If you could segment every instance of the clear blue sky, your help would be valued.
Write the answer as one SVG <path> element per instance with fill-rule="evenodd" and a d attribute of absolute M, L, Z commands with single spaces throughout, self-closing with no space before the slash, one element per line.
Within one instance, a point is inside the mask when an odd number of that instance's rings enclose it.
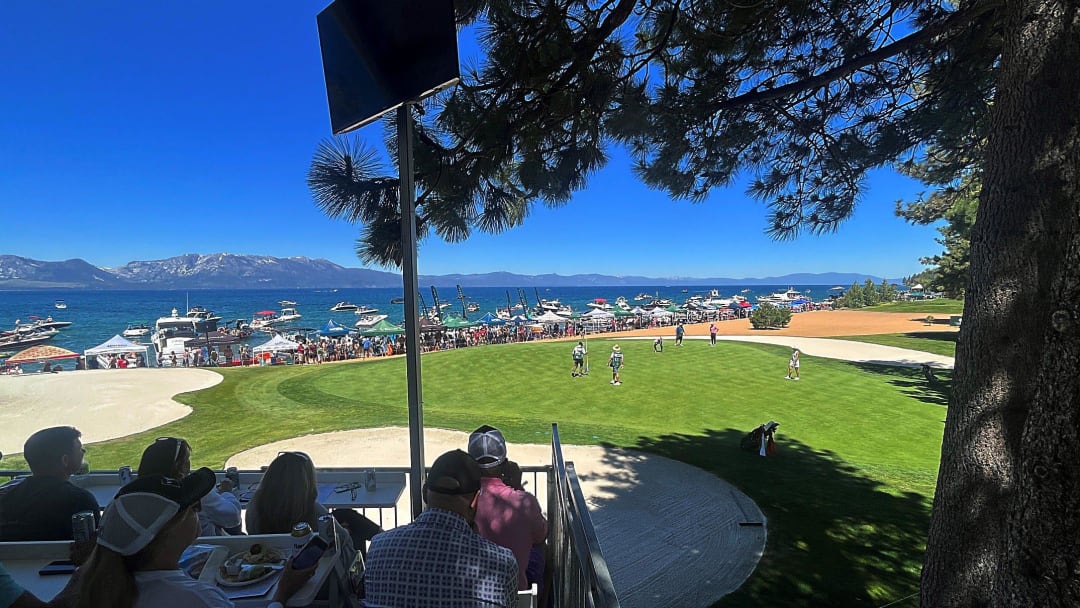
<path fill-rule="evenodd" d="M 329 1 L 213 2 L 49 2 L 9 0 L 0 3 L 0 242 L 0 252 L 53 261 L 78 257 L 103 267 L 188 253 L 224 252 L 325 258 L 346 266 L 360 266 L 354 252 L 359 227 L 327 219 L 314 207 L 304 179 L 317 142 L 331 134 L 314 17 Z M 671 200 L 635 181 L 622 150 L 613 150 L 611 163 L 566 205 L 555 210 L 538 207 L 524 226 L 500 235 L 476 235 L 464 243 L 448 244 L 432 237 L 420 244 L 419 271 L 432 274 L 485 272 L 634 274 L 661 277 L 756 277 L 799 272 L 842 271 L 896 277 L 920 271 L 919 257 L 939 251 L 933 227 L 913 227 L 893 216 L 893 202 L 919 191 L 920 185 L 888 170 L 876 173 L 855 215 L 835 234 L 776 243 L 764 235 L 766 208 L 736 185 L 698 204 Z M 376 124 L 361 129 L 360 135 L 379 144 L 382 128 Z M 475 46 L 463 40 L 462 61 L 476 55 Z"/>

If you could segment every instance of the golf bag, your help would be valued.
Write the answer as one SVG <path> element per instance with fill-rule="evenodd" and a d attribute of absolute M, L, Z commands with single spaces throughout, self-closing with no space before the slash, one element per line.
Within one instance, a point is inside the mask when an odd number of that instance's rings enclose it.
<path fill-rule="evenodd" d="M 746 451 L 757 452 L 762 456 L 771 455 L 775 455 L 775 444 L 773 438 L 775 431 L 780 424 L 772 420 L 756 428 L 746 435 L 740 442 L 740 447 Z"/>

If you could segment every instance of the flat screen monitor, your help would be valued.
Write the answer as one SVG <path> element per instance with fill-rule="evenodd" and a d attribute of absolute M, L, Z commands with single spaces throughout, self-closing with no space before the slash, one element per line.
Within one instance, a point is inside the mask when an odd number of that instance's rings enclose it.
<path fill-rule="evenodd" d="M 342 134 L 369 123 L 406 102 L 417 101 L 458 82 L 460 77 L 453 0 L 336 0 L 318 15 L 317 20 L 333 134 Z"/>

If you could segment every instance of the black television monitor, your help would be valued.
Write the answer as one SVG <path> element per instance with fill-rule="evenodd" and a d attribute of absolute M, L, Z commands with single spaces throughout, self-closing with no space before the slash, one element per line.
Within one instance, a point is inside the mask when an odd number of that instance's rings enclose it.
<path fill-rule="evenodd" d="M 342 134 L 369 123 L 404 103 L 419 100 L 456 83 L 460 77 L 453 0 L 335 0 L 317 16 L 317 20 L 333 134 Z"/>

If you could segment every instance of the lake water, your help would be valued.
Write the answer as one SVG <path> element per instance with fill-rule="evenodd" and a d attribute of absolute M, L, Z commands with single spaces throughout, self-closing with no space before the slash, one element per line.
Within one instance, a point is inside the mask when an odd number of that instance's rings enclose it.
<path fill-rule="evenodd" d="M 256 311 L 280 309 L 278 301 L 294 300 L 302 317 L 297 327 L 320 328 L 330 319 L 351 328 L 358 318 L 351 312 L 329 312 L 330 307 L 340 301 L 377 308 L 394 323 L 402 322 L 402 305 L 389 303 L 391 299 L 402 295 L 401 288 L 329 289 L 141 291 L 59 290 L 0 291 L 0 329 L 12 328 L 17 318 L 27 322 L 31 314 L 74 323 L 47 343 L 78 352 L 95 346 L 120 333 L 132 322 L 146 322 L 152 326 L 157 318 L 169 315 L 174 307 L 182 314 L 191 306 L 203 306 L 222 316 L 223 322 L 242 318 L 250 321 Z M 529 306 L 535 306 L 537 296 L 547 299 L 556 298 L 576 311 L 587 312 L 586 303 L 596 298 L 604 298 L 612 304 L 618 296 L 626 297 L 632 306 L 637 293 L 648 293 L 680 303 L 691 295 L 707 293 L 713 286 L 687 287 L 653 286 L 526 288 L 522 290 Z M 471 320 L 498 309 L 507 309 L 507 293 L 513 306 L 519 299 L 517 288 L 471 287 L 463 289 L 468 301 L 480 304 L 480 312 L 467 314 Z M 717 286 L 723 297 L 741 293 L 753 302 L 755 296 L 786 290 L 791 285 L 741 286 Z M 829 285 L 797 285 L 793 287 L 816 300 L 824 299 L 829 293 Z M 440 301 L 452 303 L 450 311 L 460 315 L 462 308 L 455 289 L 445 288 L 438 291 Z M 430 288 L 421 286 L 420 293 L 428 308 L 434 305 Z M 69 307 L 65 310 L 54 309 L 54 302 L 63 299 Z M 257 334 L 253 341 L 266 341 L 266 334 Z"/>

